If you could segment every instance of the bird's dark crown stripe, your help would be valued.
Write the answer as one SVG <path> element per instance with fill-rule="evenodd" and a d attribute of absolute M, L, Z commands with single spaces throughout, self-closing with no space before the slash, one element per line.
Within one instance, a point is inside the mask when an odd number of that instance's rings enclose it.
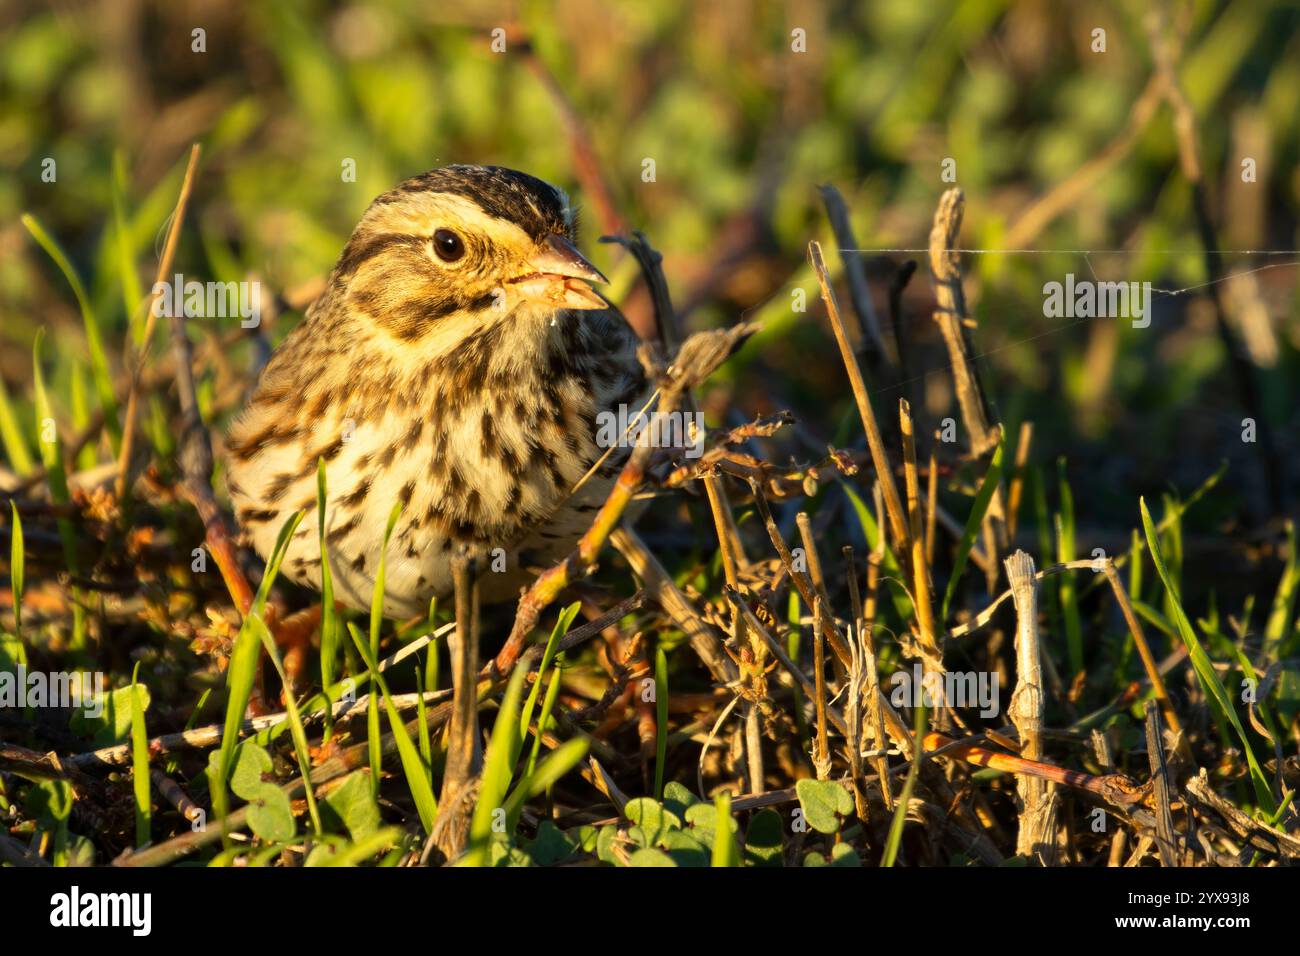
<path fill-rule="evenodd" d="M 556 189 L 544 181 L 524 173 L 502 167 L 455 165 L 433 170 L 407 180 L 394 189 L 375 199 L 376 204 L 386 205 L 396 203 L 415 193 L 437 192 L 460 196 L 474 202 L 487 215 L 515 223 L 537 241 L 552 233 L 569 234 L 570 228 L 566 221 L 565 208 Z"/>

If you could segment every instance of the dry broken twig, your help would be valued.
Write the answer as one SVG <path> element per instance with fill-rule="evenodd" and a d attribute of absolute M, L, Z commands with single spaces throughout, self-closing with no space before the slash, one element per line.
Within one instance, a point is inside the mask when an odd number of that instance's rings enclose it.
<path fill-rule="evenodd" d="M 1043 758 L 1042 736 L 1044 697 L 1038 625 L 1038 586 L 1032 559 L 1026 552 L 1019 550 L 1005 560 L 1006 570 L 1016 608 L 1017 624 L 1015 641 L 1017 662 L 1016 683 L 1009 706 L 1009 716 L 1019 735 L 1022 757 L 1037 761 Z M 1022 803 L 1016 853 L 1038 860 L 1042 865 L 1051 865 L 1055 857 L 1058 801 L 1053 787 L 1040 779 L 1024 776 L 1017 779 L 1017 788 Z"/>

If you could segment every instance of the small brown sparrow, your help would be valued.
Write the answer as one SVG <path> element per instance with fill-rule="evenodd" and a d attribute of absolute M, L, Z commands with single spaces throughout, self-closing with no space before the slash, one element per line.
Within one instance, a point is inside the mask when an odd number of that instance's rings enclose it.
<path fill-rule="evenodd" d="M 606 451 L 597 445 L 597 414 L 636 402 L 647 389 L 634 334 L 620 314 L 586 284 L 606 280 L 577 250 L 574 216 L 563 191 L 524 173 L 498 167 L 448 166 L 410 179 L 373 200 L 350 237 L 320 297 L 273 355 L 228 436 L 228 489 L 246 539 L 265 558 L 288 516 L 306 509 L 281 570 L 298 583 L 320 589 L 320 551 L 315 519 L 317 461 L 327 469 L 326 536 L 336 599 L 355 609 L 369 608 L 387 521 L 396 502 L 403 504 L 386 555 L 385 614 L 404 617 L 425 613 L 431 598 L 452 592 L 451 556 L 462 545 L 476 558 L 484 600 L 508 600 L 526 582 L 529 568 L 551 564 L 570 550 L 608 493 L 620 460 L 613 455 L 574 493 L 574 488 Z"/>

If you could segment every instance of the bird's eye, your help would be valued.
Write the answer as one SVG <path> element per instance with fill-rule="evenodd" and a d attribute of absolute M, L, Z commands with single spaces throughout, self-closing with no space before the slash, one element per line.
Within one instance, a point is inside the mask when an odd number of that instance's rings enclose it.
<path fill-rule="evenodd" d="M 433 244 L 435 251 L 439 258 L 445 262 L 454 262 L 462 258 L 465 252 L 464 243 L 459 235 L 449 229 L 441 228 L 434 233 Z"/>

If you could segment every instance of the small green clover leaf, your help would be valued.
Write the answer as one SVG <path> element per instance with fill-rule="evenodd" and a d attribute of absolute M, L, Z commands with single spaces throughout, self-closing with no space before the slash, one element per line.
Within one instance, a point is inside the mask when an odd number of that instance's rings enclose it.
<path fill-rule="evenodd" d="M 854 803 L 851 795 L 839 782 L 804 779 L 797 782 L 796 791 L 800 805 L 810 826 L 823 834 L 833 834 L 838 832 L 842 818 L 846 817 L 854 811 Z"/>

